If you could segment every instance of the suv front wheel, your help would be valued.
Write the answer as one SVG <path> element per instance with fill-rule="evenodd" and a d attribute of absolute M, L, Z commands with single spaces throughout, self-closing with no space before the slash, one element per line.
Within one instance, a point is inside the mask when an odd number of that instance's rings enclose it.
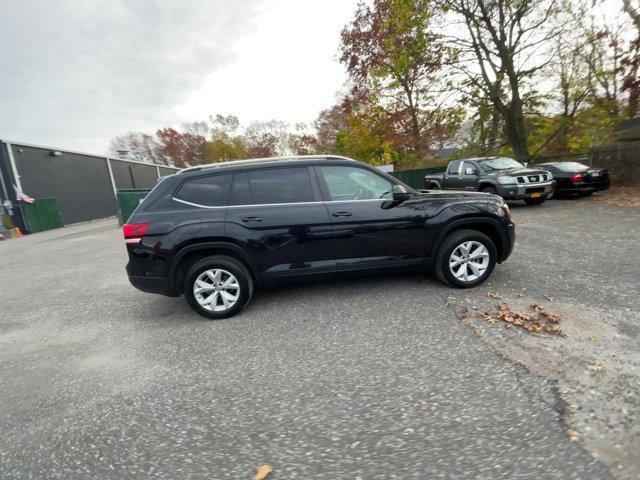
<path fill-rule="evenodd" d="M 253 292 L 253 279 L 244 264 L 232 257 L 215 255 L 203 259 L 192 266 L 186 275 L 183 289 L 187 302 L 197 313 L 211 319 L 220 319 L 232 316 L 244 309 L 251 299 Z"/>
<path fill-rule="evenodd" d="M 435 263 L 435 270 L 439 279 L 445 283 L 458 288 L 469 288 L 480 284 L 488 278 L 495 266 L 497 255 L 496 248 L 493 242 L 487 235 L 475 230 L 460 230 L 453 232 L 446 237 L 438 251 Z"/>

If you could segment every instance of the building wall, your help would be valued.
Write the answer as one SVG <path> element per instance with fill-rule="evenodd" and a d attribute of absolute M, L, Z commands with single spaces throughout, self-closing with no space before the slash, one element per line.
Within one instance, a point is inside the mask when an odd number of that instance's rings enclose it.
<path fill-rule="evenodd" d="M 104 158 L 65 153 L 57 157 L 51 156 L 51 151 L 31 147 L 13 146 L 13 153 L 23 190 L 26 194 L 34 198 L 56 197 L 64 225 L 94 219 L 107 217 L 114 214 L 116 206 L 107 165 Z"/>
<path fill-rule="evenodd" d="M 154 187 L 157 182 L 158 176 L 158 170 L 155 165 L 147 165 L 128 162 L 119 160 L 111 159 L 111 166 L 115 182 L 118 189 L 150 189 Z"/>
<path fill-rule="evenodd" d="M 160 170 L 154 165 L 119 160 L 86 154 L 28 145 L 12 144 L 10 146 L 24 193 L 34 198 L 43 198 L 52 197 L 57 199 L 62 218 L 64 224 L 68 224 L 112 216 L 117 214 L 117 207 L 108 164 L 110 163 L 116 189 L 150 189 L 156 185 L 158 177 L 175 173 L 179 169 L 172 167 L 164 167 Z M 13 187 L 16 183 L 7 150 L 8 144 L 0 141 L 0 167 L 9 192 L 9 200 L 15 203 L 15 193 Z M 0 196 L 4 198 L 4 194 L 0 186 Z M 51 155 L 55 151 L 61 155 Z M 23 223 L 18 219 L 18 224 Z"/>

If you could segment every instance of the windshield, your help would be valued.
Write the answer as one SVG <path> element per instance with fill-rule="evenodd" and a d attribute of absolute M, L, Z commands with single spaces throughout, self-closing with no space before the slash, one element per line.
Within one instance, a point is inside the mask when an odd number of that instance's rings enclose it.
<path fill-rule="evenodd" d="M 518 162 L 512 159 L 504 157 L 492 158 L 494 159 L 483 160 L 479 161 L 480 165 L 486 170 L 489 171 L 509 169 L 516 168 L 524 168 L 524 166 Z"/>
<path fill-rule="evenodd" d="M 555 165 L 555 167 L 562 171 L 567 172 L 580 172 L 588 170 L 588 167 L 580 163 L 576 162 L 562 162 Z"/>

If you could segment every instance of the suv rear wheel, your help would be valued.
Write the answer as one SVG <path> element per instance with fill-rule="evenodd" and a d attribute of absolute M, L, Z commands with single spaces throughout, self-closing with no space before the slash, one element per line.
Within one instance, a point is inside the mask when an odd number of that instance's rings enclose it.
<path fill-rule="evenodd" d="M 211 319 L 220 319 L 232 316 L 244 309 L 251 299 L 254 287 L 251 275 L 243 263 L 230 256 L 215 255 L 205 258 L 192 266 L 185 277 L 183 289 L 187 302 L 197 313 Z"/>
<path fill-rule="evenodd" d="M 453 232 L 446 237 L 441 246 L 436 257 L 435 270 L 439 279 L 445 283 L 458 288 L 469 288 L 480 284 L 488 278 L 495 266 L 497 255 L 496 248 L 493 242 L 487 235 L 475 230 L 460 230 Z"/>

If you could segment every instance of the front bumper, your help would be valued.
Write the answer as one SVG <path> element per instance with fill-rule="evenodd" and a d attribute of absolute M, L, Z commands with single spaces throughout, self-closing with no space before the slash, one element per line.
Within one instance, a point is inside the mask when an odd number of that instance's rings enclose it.
<path fill-rule="evenodd" d="M 514 247 L 516 234 L 515 233 L 515 225 L 511 222 L 507 225 L 506 234 L 506 238 L 504 242 L 504 248 L 503 248 L 500 256 L 497 260 L 498 263 L 502 263 L 504 261 L 509 257 L 512 252 Z"/>
<path fill-rule="evenodd" d="M 530 184 L 497 185 L 497 190 L 499 195 L 506 200 L 512 200 L 532 198 L 532 195 L 539 194 L 541 198 L 550 198 L 554 192 L 556 181 L 552 179 L 552 181 Z"/>

